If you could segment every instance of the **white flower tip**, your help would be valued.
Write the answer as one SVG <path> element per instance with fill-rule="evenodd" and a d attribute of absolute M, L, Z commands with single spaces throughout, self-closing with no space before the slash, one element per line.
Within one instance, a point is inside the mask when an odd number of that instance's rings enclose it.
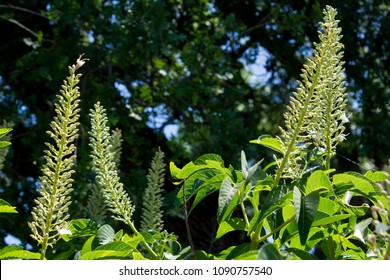
<path fill-rule="evenodd" d="M 341 122 L 344 124 L 345 123 L 349 123 L 349 119 L 345 113 L 343 113 L 340 117 Z"/>
<path fill-rule="evenodd" d="M 56 229 L 60 236 L 67 235 L 71 235 L 72 233 L 69 229 L 65 228 L 62 228 L 56 227 Z"/>
<path fill-rule="evenodd" d="M 84 54 L 83 54 L 78 57 L 80 58 L 77 58 L 75 67 L 76 69 L 76 70 L 83 66 L 87 60 L 90 60 L 86 58 L 82 58 Z"/>

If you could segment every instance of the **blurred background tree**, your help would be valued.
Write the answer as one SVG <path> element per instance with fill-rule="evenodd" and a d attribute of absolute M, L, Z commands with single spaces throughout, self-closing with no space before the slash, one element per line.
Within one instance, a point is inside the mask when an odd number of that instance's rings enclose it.
<path fill-rule="evenodd" d="M 277 134 L 284 107 L 295 87 L 304 59 L 311 54 L 312 41 L 316 41 L 318 22 L 322 20 L 322 9 L 328 4 L 338 9 L 344 36 L 346 79 L 351 101 L 349 110 L 352 114 L 348 140 L 341 145 L 335 163 L 339 170 L 359 170 L 361 166 L 371 162 L 380 170 L 387 164 L 390 153 L 390 131 L 389 112 L 390 108 L 389 71 L 390 5 L 387 1 L 369 0 L 326 1 L 310 0 L 301 1 L 221 0 L 137 0 L 129 1 L 77 0 L 39 1 L 16 0 L 0 2 L 0 50 L 2 57 L 0 64 L 0 119 L 14 122 L 12 146 L 0 178 L 1 197 L 18 207 L 19 215 L 0 219 L 0 244 L 10 232 L 24 244 L 34 245 L 30 238 L 27 223 L 39 183 L 39 167 L 42 163 L 44 143 L 48 138 L 45 132 L 53 115 L 53 102 L 70 64 L 83 52 L 90 60 L 84 69 L 81 86 L 82 102 L 82 117 L 81 136 L 78 140 L 78 169 L 72 206 L 73 218 L 82 217 L 88 194 L 87 186 L 91 178 L 89 166 L 89 151 L 87 134 L 89 110 L 98 99 L 107 108 L 111 127 L 121 129 L 124 137 L 121 167 L 123 180 L 135 203 L 141 208 L 142 202 L 141 194 L 146 184 L 146 171 L 158 147 L 179 166 L 203 153 L 219 153 L 226 163 L 238 164 L 240 151 L 245 150 L 249 159 L 257 160 L 270 156 L 263 149 L 246 143 L 262 134 Z M 211 249 L 212 229 L 216 230 L 215 221 L 205 219 L 204 210 L 200 208 L 191 216 L 193 220 L 202 219 L 204 229 L 194 227 L 194 239 L 203 249 Z M 185 237 L 184 226 L 176 211 L 169 211 L 166 216 L 167 229 Z M 175 189 L 166 178 L 166 208 L 172 208 Z M 205 206 L 210 212 L 211 203 Z"/>

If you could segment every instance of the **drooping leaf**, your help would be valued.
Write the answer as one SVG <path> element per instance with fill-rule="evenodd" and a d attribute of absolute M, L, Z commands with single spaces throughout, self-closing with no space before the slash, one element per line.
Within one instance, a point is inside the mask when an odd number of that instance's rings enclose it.
<path fill-rule="evenodd" d="M 299 233 L 300 237 L 300 241 L 303 246 L 306 242 L 307 238 L 316 213 L 318 208 L 320 197 L 318 191 L 314 191 L 310 193 L 310 194 L 306 196 L 302 196 L 300 190 L 296 187 L 294 187 L 294 204 Z"/>
<path fill-rule="evenodd" d="M 210 179 L 205 182 L 197 189 L 195 198 L 191 206 L 189 213 L 191 213 L 194 208 L 206 197 L 211 194 L 219 190 L 220 187 L 222 182 L 226 176 L 227 175 L 222 173 L 216 175 Z"/>

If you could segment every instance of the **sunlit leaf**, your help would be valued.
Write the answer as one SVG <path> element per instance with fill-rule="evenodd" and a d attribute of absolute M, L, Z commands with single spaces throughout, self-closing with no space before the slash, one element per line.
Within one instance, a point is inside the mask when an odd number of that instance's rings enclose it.
<path fill-rule="evenodd" d="M 263 135 L 258 138 L 259 139 L 253 140 L 251 140 L 250 143 L 258 144 L 264 146 L 280 153 L 280 154 L 284 154 L 283 150 L 282 149 L 282 143 L 280 140 L 280 139 L 273 137 L 269 135 Z"/>

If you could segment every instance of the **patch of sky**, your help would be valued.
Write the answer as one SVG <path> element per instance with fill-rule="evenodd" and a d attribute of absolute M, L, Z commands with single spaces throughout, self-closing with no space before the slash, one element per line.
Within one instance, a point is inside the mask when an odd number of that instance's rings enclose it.
<path fill-rule="evenodd" d="M 168 140 L 178 135 L 178 125 L 176 124 L 166 124 L 169 119 L 169 117 L 167 109 L 165 104 L 161 104 L 153 108 L 152 107 L 148 107 L 143 111 L 148 114 L 148 120 L 145 124 L 152 129 L 156 130 L 163 129 L 163 132 L 165 136 Z"/>
<path fill-rule="evenodd" d="M 21 119 L 26 127 L 32 127 L 36 125 L 37 125 L 37 116 L 34 114 L 29 112 L 29 110 L 27 106 L 25 105 L 20 105 L 18 108 L 18 114 Z"/>
<path fill-rule="evenodd" d="M 254 87 L 259 84 L 263 84 L 267 83 L 267 82 L 271 76 L 271 75 L 268 71 L 267 73 L 266 64 L 268 59 L 270 58 L 271 54 L 264 48 L 260 46 L 258 46 L 257 53 L 258 54 L 254 62 L 252 63 L 248 63 L 246 59 L 242 58 L 241 57 L 240 61 L 244 66 L 244 71 L 248 74 L 247 76 L 248 82 L 251 87 Z"/>
<path fill-rule="evenodd" d="M 114 85 L 114 86 L 118 91 L 120 95 L 124 98 L 126 104 L 127 104 L 132 95 L 131 94 L 127 87 L 124 83 L 119 82 L 115 82 Z"/>

